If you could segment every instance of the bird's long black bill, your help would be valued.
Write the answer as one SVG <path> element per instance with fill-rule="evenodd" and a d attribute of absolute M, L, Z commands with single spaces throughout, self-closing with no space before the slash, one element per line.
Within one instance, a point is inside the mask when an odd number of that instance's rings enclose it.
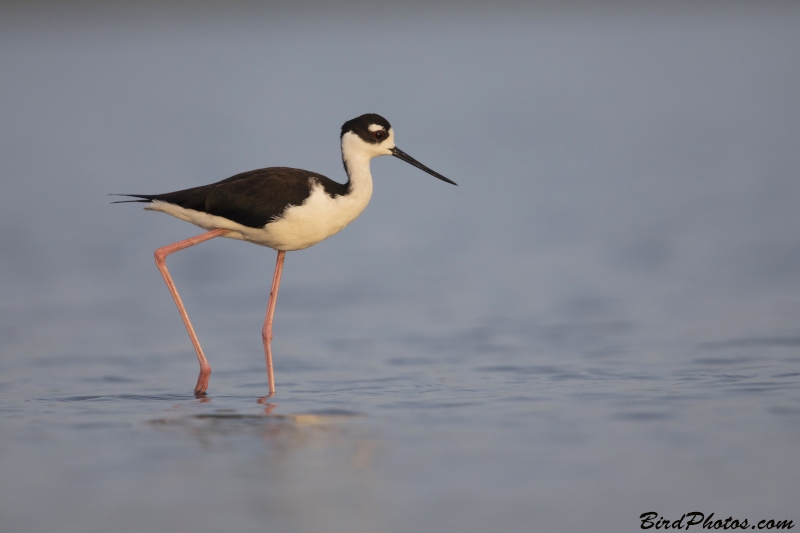
<path fill-rule="evenodd" d="M 395 146 L 391 151 L 394 156 L 422 170 L 443 181 L 457 186 L 458 184 L 431 169 L 419 162 L 415 159 Z"/>

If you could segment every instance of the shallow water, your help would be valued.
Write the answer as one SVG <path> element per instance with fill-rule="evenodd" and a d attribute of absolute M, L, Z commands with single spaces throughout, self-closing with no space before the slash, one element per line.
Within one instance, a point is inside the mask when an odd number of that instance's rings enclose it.
<path fill-rule="evenodd" d="M 792 3 L 749 7 L 711 4 L 634 9 L 624 4 L 448 9 L 351 6 L 340 11 L 248 6 L 221 13 L 210 4 L 187 15 L 184 4 L 110 9 L 89 3 L 76 10 L 8 4 L 0 14 L 0 170 L 7 200 L 0 216 L 0 530 L 9 532 L 288 531 L 626 531 L 640 528 L 639 515 L 652 510 L 673 520 L 696 510 L 716 518 L 800 520 L 800 265 L 800 156 L 795 148 L 800 135 L 800 14 Z M 394 159 L 374 161 L 375 195 L 367 211 L 342 233 L 307 251 L 288 254 L 275 325 L 277 396 L 259 404 L 267 386 L 259 337 L 275 256 L 271 250 L 219 239 L 170 257 L 170 267 L 213 368 L 208 398 L 192 397 L 198 366 L 182 324 L 151 258 L 154 248 L 198 232 L 184 223 L 128 205 L 107 205 L 107 192 L 164 192 L 213 181 L 243 170 L 277 164 L 307 168 L 342 179 L 335 137 L 343 120 L 375 110 L 393 122 L 400 148 L 461 184 L 452 188 Z"/>

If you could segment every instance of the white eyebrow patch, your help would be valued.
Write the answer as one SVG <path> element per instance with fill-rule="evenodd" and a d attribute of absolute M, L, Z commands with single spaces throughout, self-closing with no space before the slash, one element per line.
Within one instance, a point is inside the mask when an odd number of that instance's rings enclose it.
<path fill-rule="evenodd" d="M 381 126 L 376 124 L 371 124 L 368 128 L 370 132 L 374 132 L 382 130 L 384 130 L 384 127 Z"/>

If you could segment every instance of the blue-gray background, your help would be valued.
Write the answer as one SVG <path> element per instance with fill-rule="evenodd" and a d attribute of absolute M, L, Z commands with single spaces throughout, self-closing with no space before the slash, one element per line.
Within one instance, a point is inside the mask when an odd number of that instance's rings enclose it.
<path fill-rule="evenodd" d="M 651 510 L 674 520 L 692 510 L 741 519 L 799 519 L 800 427 L 800 8 L 795 2 L 426 4 L 420 3 L 4 3 L 0 7 L 0 525 L 2 531 L 621 531 L 638 529 L 638 515 Z M 306 251 L 288 254 L 276 321 L 277 406 L 267 410 L 254 401 L 266 391 L 260 333 L 275 254 L 270 250 L 221 238 L 170 257 L 171 269 L 213 368 L 209 402 L 197 403 L 190 394 L 198 366 L 182 325 L 152 259 L 153 249 L 200 232 L 183 222 L 130 205 L 110 205 L 107 193 L 159 193 L 212 182 L 239 172 L 272 165 L 301 167 L 344 181 L 337 139 L 341 122 L 366 112 L 379 112 L 393 123 L 399 147 L 461 185 L 447 185 L 393 158 L 374 160 L 375 194 L 365 213 L 342 233 Z"/>

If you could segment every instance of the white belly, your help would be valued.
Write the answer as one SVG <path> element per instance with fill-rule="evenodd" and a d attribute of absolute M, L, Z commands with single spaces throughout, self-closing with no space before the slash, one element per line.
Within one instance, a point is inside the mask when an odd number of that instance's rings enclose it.
<path fill-rule="evenodd" d="M 350 194 L 330 198 L 319 184 L 314 187 L 311 194 L 302 205 L 289 207 L 284 213 L 282 217 L 260 228 L 251 228 L 221 217 L 159 201 L 153 201 L 146 209 L 163 212 L 192 223 L 207 230 L 223 228 L 231 230 L 225 237 L 238 239 L 284 251 L 300 250 L 311 246 L 339 232 L 359 215 L 369 202 L 372 192 L 372 184 L 370 179 L 368 186 L 355 187 Z"/>

